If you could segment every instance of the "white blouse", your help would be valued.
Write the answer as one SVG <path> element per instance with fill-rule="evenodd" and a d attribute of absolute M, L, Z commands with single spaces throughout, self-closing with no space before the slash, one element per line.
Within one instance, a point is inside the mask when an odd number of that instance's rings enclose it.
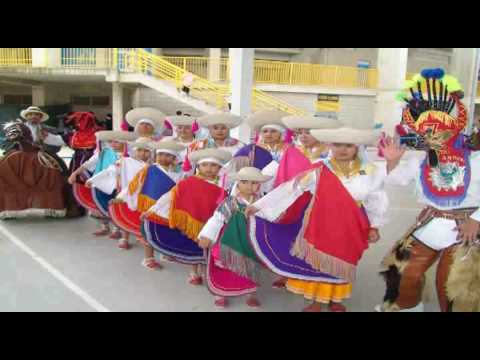
<path fill-rule="evenodd" d="M 418 202 L 424 205 L 433 207 L 442 210 L 451 210 L 465 208 L 477 208 L 480 204 L 480 152 L 473 152 L 470 157 L 471 173 L 471 181 L 465 198 L 458 206 L 440 206 L 434 203 L 424 195 L 421 179 L 421 165 L 427 155 L 425 152 L 410 152 L 406 160 L 398 165 L 386 178 L 385 183 L 391 185 L 406 186 L 415 180 L 415 190 Z M 414 232 L 414 237 L 426 245 L 435 250 L 442 250 L 458 242 L 457 238 L 458 231 L 453 230 L 456 226 L 456 221 L 442 218 L 434 218 L 427 224 Z M 476 210 L 471 216 L 473 220 L 480 221 L 480 210 Z"/>
<path fill-rule="evenodd" d="M 84 168 L 91 173 L 92 173 L 95 171 L 97 164 L 99 160 L 99 151 L 95 152 L 93 156 L 82 164 L 83 169 Z"/>
<path fill-rule="evenodd" d="M 110 166 L 94 176 L 87 181 L 90 184 L 105 193 L 112 194 L 117 188 L 117 178 L 119 181 L 120 190 L 127 189 L 129 184 L 133 179 L 134 177 L 147 163 L 131 158 L 122 158 L 115 164 Z"/>
<path fill-rule="evenodd" d="M 383 187 L 384 179 L 386 175 L 385 167 L 379 168 L 372 164 L 368 164 L 362 168 L 365 172 L 365 175 L 358 174 L 350 178 L 340 177 L 342 183 L 356 201 L 362 202 L 372 227 L 377 228 L 383 226 L 386 222 L 385 214 L 388 208 L 389 200 Z M 252 205 L 260 210 L 256 215 L 260 217 L 272 222 L 278 219 L 282 214 L 289 207 L 305 192 L 315 193 L 318 179 L 316 171 L 313 171 L 303 177 L 297 185 L 294 179 L 281 185 L 268 194 L 264 197 Z"/>
<path fill-rule="evenodd" d="M 219 237 L 221 231 L 223 227 L 226 223 L 226 219 L 224 215 L 219 211 L 215 211 L 214 215 L 210 218 L 204 226 L 199 234 L 198 239 L 203 237 L 209 239 L 212 243 L 216 243 Z M 246 200 L 242 198 L 237 198 L 240 202 L 248 206 L 252 204 Z"/>

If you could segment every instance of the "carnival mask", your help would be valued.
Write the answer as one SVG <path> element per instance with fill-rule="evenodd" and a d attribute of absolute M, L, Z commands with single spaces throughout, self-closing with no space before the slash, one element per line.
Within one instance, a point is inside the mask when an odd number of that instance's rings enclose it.
<path fill-rule="evenodd" d="M 21 120 L 18 120 L 5 124 L 4 129 L 6 140 L 10 142 L 18 142 L 23 140 L 27 142 L 33 142 L 33 138 L 29 129 Z"/>

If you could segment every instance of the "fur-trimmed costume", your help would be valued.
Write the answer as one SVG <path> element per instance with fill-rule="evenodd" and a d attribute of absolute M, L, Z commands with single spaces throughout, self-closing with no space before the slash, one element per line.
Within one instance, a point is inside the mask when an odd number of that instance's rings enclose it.
<path fill-rule="evenodd" d="M 457 239 L 458 232 L 454 228 L 469 218 L 480 221 L 480 213 L 478 209 L 480 201 L 480 157 L 478 153 L 472 153 L 466 144 L 462 132 L 467 123 L 466 108 L 460 100 L 462 95 L 461 86 L 455 78 L 444 74 L 442 69 L 424 70 L 405 85 L 409 93 L 400 93 L 399 97 L 408 103 L 403 113 L 403 123 L 424 141 L 428 152 L 421 157 L 413 156 L 392 170 L 385 181 L 393 185 L 407 185 L 415 179 L 418 200 L 426 206 L 417 219 L 417 223 L 397 242 L 382 263 L 382 274 L 386 281 L 387 288 L 381 311 L 420 311 L 424 305 L 421 303 L 426 271 L 438 260 L 436 284 L 441 311 L 479 311 L 480 289 L 480 249 L 477 242 L 467 247 Z M 422 96 L 426 86 L 428 99 Z"/>

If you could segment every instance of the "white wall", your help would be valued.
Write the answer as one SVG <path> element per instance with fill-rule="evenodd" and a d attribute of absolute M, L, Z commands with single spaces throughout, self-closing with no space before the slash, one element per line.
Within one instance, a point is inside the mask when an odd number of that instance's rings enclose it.
<path fill-rule="evenodd" d="M 423 48 L 409 48 L 409 57 L 407 67 L 407 71 L 411 73 L 416 73 L 426 68 L 430 68 L 437 67 L 443 68 L 447 71 L 449 71 L 451 63 L 451 53 L 445 51 L 433 49 Z"/>
<path fill-rule="evenodd" d="M 340 109 L 339 120 L 346 125 L 356 128 L 371 128 L 375 125 L 374 113 L 375 97 L 368 96 L 356 96 L 342 95 L 340 98 Z"/>
<path fill-rule="evenodd" d="M 337 116 L 341 122 L 353 127 L 362 128 L 371 128 L 374 124 L 374 112 L 375 96 L 345 95 L 340 95 L 340 112 Z M 266 92 L 271 95 L 283 100 L 294 106 L 305 110 L 310 113 L 316 113 L 316 108 L 317 94 L 305 93 L 272 92 L 271 92 Z"/>
<path fill-rule="evenodd" d="M 293 49 L 281 48 L 270 48 L 268 49 L 257 49 L 255 53 L 255 58 L 260 59 L 309 63 L 334 65 L 356 67 L 359 60 L 369 61 L 373 68 L 377 68 L 377 60 L 378 48 L 297 48 Z M 449 70 L 450 63 L 451 49 L 425 48 L 409 48 L 409 53 L 408 72 L 418 72 L 424 68 L 433 67 L 441 67 Z M 170 56 L 208 56 L 208 48 L 162 48 L 163 55 Z M 222 49 L 222 56 L 228 57 L 228 49 Z M 294 52 L 299 50 L 302 52 L 298 54 Z"/>
<path fill-rule="evenodd" d="M 193 116 L 200 116 L 204 114 L 192 108 L 185 104 L 175 100 L 155 90 L 142 86 L 140 86 L 134 90 L 132 100 L 132 107 L 152 107 L 156 108 L 161 111 L 167 115 L 175 115 L 176 111 L 181 110 L 182 112 L 191 114 Z"/>

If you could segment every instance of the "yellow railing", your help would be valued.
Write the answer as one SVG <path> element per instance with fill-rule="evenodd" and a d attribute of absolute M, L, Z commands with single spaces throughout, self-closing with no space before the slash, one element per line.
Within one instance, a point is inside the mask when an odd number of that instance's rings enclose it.
<path fill-rule="evenodd" d="M 283 101 L 260 90 L 254 88 L 252 96 L 252 105 L 253 111 L 268 110 L 279 110 L 294 115 L 306 115 L 306 111 L 294 107 L 288 103 Z"/>
<path fill-rule="evenodd" d="M 377 71 L 374 69 L 362 69 L 351 67 L 286 62 L 263 60 L 256 60 L 254 64 L 254 83 L 273 84 L 298 85 L 313 85 L 331 87 L 358 88 L 375 88 L 377 84 Z M 162 57 L 166 60 L 194 74 L 201 76 L 205 78 L 209 78 L 209 68 L 218 67 L 219 81 L 229 81 L 229 60 L 225 58 L 220 59 L 220 63 L 215 59 L 204 57 Z"/>
<path fill-rule="evenodd" d="M 195 78 L 191 92 L 192 96 L 203 100 L 209 104 L 223 110 L 227 108 L 228 85 L 218 84 L 207 79 L 213 72 L 220 81 L 229 82 L 229 62 L 227 58 L 216 60 L 204 57 L 163 57 L 154 55 L 140 48 L 61 48 L 61 67 L 87 69 L 100 68 L 115 69 L 121 72 L 138 72 L 174 83 L 177 88 L 181 88 L 183 76 L 188 72 L 193 73 Z M 297 85 L 315 85 L 336 88 L 362 88 L 373 89 L 377 87 L 378 74 L 376 69 L 361 69 L 350 67 L 283 62 L 277 61 L 255 60 L 255 83 L 263 83 Z M 294 114 L 301 114 L 305 112 L 277 98 L 255 88 L 252 98 L 252 106 L 254 110 L 271 109 L 278 109 Z M 32 66 L 32 48 L 0 48 L 0 66 L 17 67 Z M 410 79 L 414 74 L 408 73 L 406 79 Z M 477 94 L 480 98 L 480 82 Z"/>
<path fill-rule="evenodd" d="M 152 54 L 142 49 L 123 52 L 119 49 L 120 61 L 126 64 L 134 65 L 136 71 L 153 77 L 173 82 L 179 90 L 182 86 L 183 78 L 189 71 L 168 61 L 161 57 Z M 190 94 L 192 97 L 200 99 L 220 110 L 226 110 L 228 106 L 229 87 L 225 85 L 217 84 L 197 75 L 194 75 L 194 80 L 191 87 Z M 252 95 L 252 106 L 255 111 L 269 109 L 278 109 L 293 114 L 304 114 L 305 112 L 281 100 L 267 94 L 255 88 Z M 119 68 L 119 71 L 130 70 L 131 68 Z"/>
<path fill-rule="evenodd" d="M 352 88 L 372 88 L 376 87 L 377 74 L 375 69 L 362 69 L 351 67 L 298 63 L 261 60 L 256 60 L 254 68 L 255 78 L 255 83 L 264 83 L 294 85 L 313 85 L 329 87 Z"/>
<path fill-rule="evenodd" d="M 182 57 L 162 56 L 162 60 L 163 59 L 187 71 L 204 78 L 210 78 L 210 73 L 215 73 L 218 80 L 222 81 L 226 81 L 229 77 L 229 62 L 227 58 L 215 59 L 204 57 Z"/>
<path fill-rule="evenodd" d="M 0 48 L 0 66 L 31 66 L 32 62 L 32 48 Z"/>
<path fill-rule="evenodd" d="M 61 66 L 68 68 L 95 68 L 97 61 L 97 48 L 61 48 Z"/>

